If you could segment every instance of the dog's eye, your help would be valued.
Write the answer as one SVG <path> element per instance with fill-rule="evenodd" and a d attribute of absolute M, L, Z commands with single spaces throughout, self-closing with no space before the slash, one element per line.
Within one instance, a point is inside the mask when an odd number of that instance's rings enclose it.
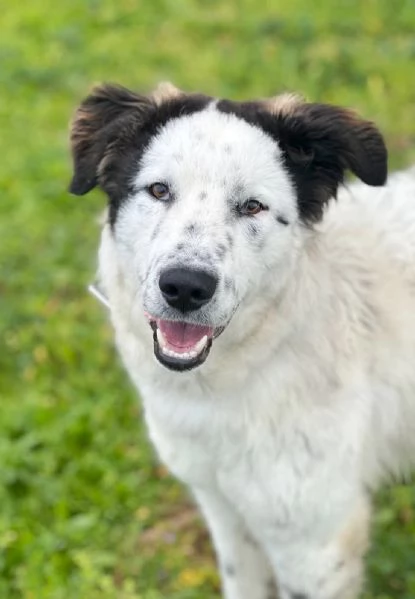
<path fill-rule="evenodd" d="M 266 207 L 257 200 L 253 199 L 250 199 L 238 206 L 238 212 L 242 215 L 253 216 L 266 209 Z"/>
<path fill-rule="evenodd" d="M 163 183 L 156 182 L 148 187 L 148 190 L 151 195 L 155 198 L 159 200 L 166 201 L 170 200 L 171 195 L 169 189 L 167 185 Z"/>

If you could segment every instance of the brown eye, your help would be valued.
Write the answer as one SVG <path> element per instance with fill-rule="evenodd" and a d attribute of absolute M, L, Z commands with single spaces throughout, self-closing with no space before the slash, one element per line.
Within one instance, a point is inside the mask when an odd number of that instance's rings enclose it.
<path fill-rule="evenodd" d="M 254 199 L 250 199 L 246 201 L 246 202 L 239 206 L 238 210 L 241 215 L 253 216 L 266 209 L 261 202 Z"/>
<path fill-rule="evenodd" d="M 149 186 L 148 189 L 149 193 L 155 198 L 162 201 L 166 201 L 170 200 L 171 195 L 168 186 L 165 184 L 157 182 Z"/>

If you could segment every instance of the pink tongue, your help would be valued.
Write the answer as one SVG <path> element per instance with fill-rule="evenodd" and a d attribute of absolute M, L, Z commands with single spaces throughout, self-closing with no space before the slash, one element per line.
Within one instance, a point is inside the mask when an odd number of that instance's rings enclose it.
<path fill-rule="evenodd" d="M 214 329 L 211 327 L 188 324 L 188 323 L 159 320 L 157 324 L 168 346 L 176 351 L 181 350 L 184 352 L 191 350 L 205 335 L 209 337 L 213 337 Z"/>

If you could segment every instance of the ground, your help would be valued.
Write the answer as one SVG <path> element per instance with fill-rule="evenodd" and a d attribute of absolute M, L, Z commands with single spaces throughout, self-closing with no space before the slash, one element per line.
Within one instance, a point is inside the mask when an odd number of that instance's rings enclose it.
<path fill-rule="evenodd" d="M 2 29 L 0 45 L 0 212 L 0 318 L 0 597 L 30 599 L 217 599 L 218 582 L 207 537 L 183 490 L 156 461 L 142 425 L 139 403 L 114 351 L 105 312 L 84 290 L 93 277 L 99 228 L 96 219 L 105 201 L 97 191 L 85 198 L 70 197 L 66 191 L 71 171 L 67 146 L 67 122 L 76 105 L 94 81 L 111 80 L 142 90 L 161 79 L 171 79 L 182 88 L 241 99 L 289 90 L 301 92 L 310 99 L 351 106 L 378 123 L 386 137 L 393 167 L 415 163 L 415 87 L 413 80 L 415 53 L 415 13 L 413 0 L 347 0 L 311 2 L 307 0 L 140 0 L 23 0 L 15 2 L 0 1 Z M 415 486 L 399 486 L 386 491 L 378 501 L 365 599 L 412 599 L 415 595 Z"/>

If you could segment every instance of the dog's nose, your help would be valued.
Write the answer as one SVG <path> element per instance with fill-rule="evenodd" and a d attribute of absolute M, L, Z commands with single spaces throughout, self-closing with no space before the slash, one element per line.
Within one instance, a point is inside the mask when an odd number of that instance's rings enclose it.
<path fill-rule="evenodd" d="M 184 268 L 174 268 L 164 271 L 161 275 L 159 281 L 159 286 L 163 296 L 169 305 L 183 312 L 193 311 L 200 308 L 211 300 L 215 292 L 218 281 L 216 277 L 207 272 L 199 270 L 192 270 Z"/>

